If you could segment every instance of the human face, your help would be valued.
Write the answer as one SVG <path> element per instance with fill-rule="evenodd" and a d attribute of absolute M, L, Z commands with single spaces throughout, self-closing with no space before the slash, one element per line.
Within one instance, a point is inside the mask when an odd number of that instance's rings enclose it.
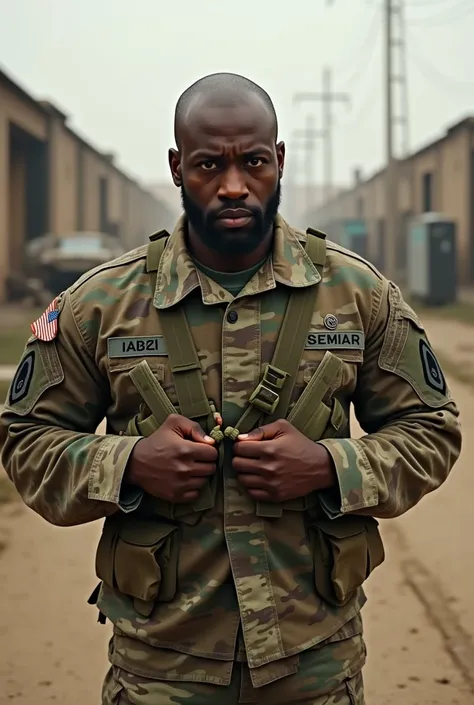
<path fill-rule="evenodd" d="M 181 188 L 183 205 L 190 228 L 203 245 L 217 254 L 245 255 L 257 250 L 264 240 L 270 236 L 280 200 L 280 183 L 284 161 L 284 143 L 275 144 L 275 125 L 269 112 L 258 96 L 245 96 L 238 105 L 221 104 L 201 96 L 192 107 L 180 134 L 180 151 L 170 150 L 170 166 L 175 184 Z"/>

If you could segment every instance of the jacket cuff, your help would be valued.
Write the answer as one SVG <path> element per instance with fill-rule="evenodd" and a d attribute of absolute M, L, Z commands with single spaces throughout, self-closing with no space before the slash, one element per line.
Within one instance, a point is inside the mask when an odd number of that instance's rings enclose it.
<path fill-rule="evenodd" d="M 93 500 L 110 502 L 121 508 L 121 500 L 125 500 L 125 511 L 130 511 L 130 496 L 127 492 L 123 498 L 121 494 L 123 477 L 131 454 L 135 446 L 143 437 L 111 436 L 104 437 L 93 459 L 89 477 L 88 492 L 88 497 Z M 135 502 L 138 507 L 139 501 L 135 495 L 131 504 Z"/>
<path fill-rule="evenodd" d="M 335 518 L 344 514 L 378 505 L 378 492 L 376 479 L 362 445 L 357 439 L 326 439 L 318 442 L 324 446 L 332 458 L 338 481 L 338 487 L 320 492 L 321 505 L 330 518 Z"/>

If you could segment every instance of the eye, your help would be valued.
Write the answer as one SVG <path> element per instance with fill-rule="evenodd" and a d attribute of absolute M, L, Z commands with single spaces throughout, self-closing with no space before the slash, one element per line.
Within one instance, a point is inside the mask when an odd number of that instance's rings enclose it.
<path fill-rule="evenodd" d="M 247 165 L 253 168 L 257 168 L 261 166 L 265 163 L 263 159 L 261 157 L 251 156 L 252 157 L 248 157 L 246 161 Z"/>
<path fill-rule="evenodd" d="M 200 165 L 202 169 L 208 171 L 208 170 L 212 170 L 216 168 L 216 162 L 213 160 L 210 159 L 203 161 Z"/>

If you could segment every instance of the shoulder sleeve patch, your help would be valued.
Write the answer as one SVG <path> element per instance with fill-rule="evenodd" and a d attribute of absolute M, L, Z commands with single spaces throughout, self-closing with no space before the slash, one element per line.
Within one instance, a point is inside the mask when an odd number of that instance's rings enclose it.
<path fill-rule="evenodd" d="M 46 390 L 64 381 L 64 374 L 56 347 L 55 341 L 46 343 L 35 339 L 26 349 L 11 383 L 6 402 L 6 408 L 20 416 L 24 416 L 31 412 L 37 402 Z"/>
<path fill-rule="evenodd" d="M 379 365 L 381 369 L 393 373 L 406 380 L 412 387 L 421 401 L 431 408 L 440 408 L 452 401 L 443 372 L 434 352 L 428 341 L 424 327 L 416 314 L 402 298 L 398 288 L 391 284 L 389 291 L 390 312 L 383 344 L 379 357 Z"/>

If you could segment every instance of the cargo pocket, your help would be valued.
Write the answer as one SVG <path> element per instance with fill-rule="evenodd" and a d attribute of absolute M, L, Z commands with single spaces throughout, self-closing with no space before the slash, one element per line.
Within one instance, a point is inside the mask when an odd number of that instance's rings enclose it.
<path fill-rule="evenodd" d="M 346 692 L 348 697 L 348 705 L 365 705 L 365 701 L 363 679 L 362 672 L 358 672 L 354 677 L 348 679 L 345 684 L 346 688 Z"/>
<path fill-rule="evenodd" d="M 310 525 L 309 529 L 314 553 L 315 586 L 318 593 L 328 603 L 337 607 L 342 607 L 350 601 L 374 569 L 383 562 L 385 555 L 382 541 L 378 528 L 378 522 L 372 518 L 346 516 L 335 520 L 319 519 Z"/>
<path fill-rule="evenodd" d="M 114 516 L 111 520 L 106 520 L 97 551 L 96 570 L 98 578 L 108 585 L 133 598 L 135 609 L 141 614 L 149 616 L 156 601 L 165 602 L 171 601 L 175 597 L 177 586 L 178 554 L 179 548 L 178 528 L 175 524 L 140 519 L 113 521 Z"/>

